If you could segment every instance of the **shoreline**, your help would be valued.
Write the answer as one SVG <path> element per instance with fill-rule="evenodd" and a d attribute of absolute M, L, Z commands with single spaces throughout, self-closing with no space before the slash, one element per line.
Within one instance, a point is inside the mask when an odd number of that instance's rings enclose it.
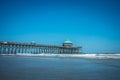
<path fill-rule="evenodd" d="M 33 56 L 46 57 L 55 57 L 68 58 L 95 58 L 102 59 L 100 58 L 105 59 L 103 58 L 107 59 L 106 58 L 110 59 L 108 58 L 113 59 L 120 59 L 120 54 L 43 54 L 45 53 L 39 54 L 32 54 L 28 53 L 30 54 L 20 53 L 16 53 L 18 54 L 0 54 L 0 56 Z"/>

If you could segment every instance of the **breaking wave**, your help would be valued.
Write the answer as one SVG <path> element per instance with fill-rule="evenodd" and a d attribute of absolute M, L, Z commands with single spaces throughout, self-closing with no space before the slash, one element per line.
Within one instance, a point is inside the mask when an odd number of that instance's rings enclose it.
<path fill-rule="evenodd" d="M 22 53 L 19 53 L 15 54 L 0 54 L 3 55 L 10 55 L 23 56 L 36 56 L 49 57 L 59 57 L 68 58 L 66 57 L 71 58 L 95 58 L 104 59 L 108 58 L 115 59 L 120 59 L 120 54 L 51 54 L 47 53 L 49 54 L 44 53 L 40 54 L 32 54 L 28 53 L 30 54 Z"/>

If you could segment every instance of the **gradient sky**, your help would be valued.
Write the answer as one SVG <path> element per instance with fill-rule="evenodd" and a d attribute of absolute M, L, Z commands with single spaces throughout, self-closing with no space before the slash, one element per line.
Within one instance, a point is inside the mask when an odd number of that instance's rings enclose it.
<path fill-rule="evenodd" d="M 108 52 L 113 53 L 119 53 L 120 51 L 120 1 L 118 0 L 0 0 L 0 41 L 6 41 L 23 42 L 27 42 L 36 41 L 36 43 L 45 44 L 49 44 L 60 45 L 66 40 L 71 40 L 75 46 L 83 46 L 83 52 L 88 53 L 104 53 Z"/>

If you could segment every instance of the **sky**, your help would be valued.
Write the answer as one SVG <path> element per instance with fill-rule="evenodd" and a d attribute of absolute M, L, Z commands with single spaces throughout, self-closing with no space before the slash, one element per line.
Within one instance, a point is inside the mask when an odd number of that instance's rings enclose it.
<path fill-rule="evenodd" d="M 81 46 L 83 47 L 82 51 L 85 53 L 120 53 L 120 1 L 118 0 L 0 0 L 0 41 L 8 41 L 19 42 L 30 43 L 31 41 L 35 41 L 36 43 L 43 44 L 56 45 L 60 45 L 60 47 L 65 40 L 70 40 L 73 42 L 74 46 Z"/>

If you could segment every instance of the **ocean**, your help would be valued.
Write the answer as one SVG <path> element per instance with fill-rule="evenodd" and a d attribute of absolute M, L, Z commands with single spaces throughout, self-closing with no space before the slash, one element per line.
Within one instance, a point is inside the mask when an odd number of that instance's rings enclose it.
<path fill-rule="evenodd" d="M 0 56 L 0 80 L 120 80 L 120 59 L 107 59 L 87 58 L 68 58 L 62 57 L 64 58 L 56 57 L 50 57 L 32 56 Z"/>

